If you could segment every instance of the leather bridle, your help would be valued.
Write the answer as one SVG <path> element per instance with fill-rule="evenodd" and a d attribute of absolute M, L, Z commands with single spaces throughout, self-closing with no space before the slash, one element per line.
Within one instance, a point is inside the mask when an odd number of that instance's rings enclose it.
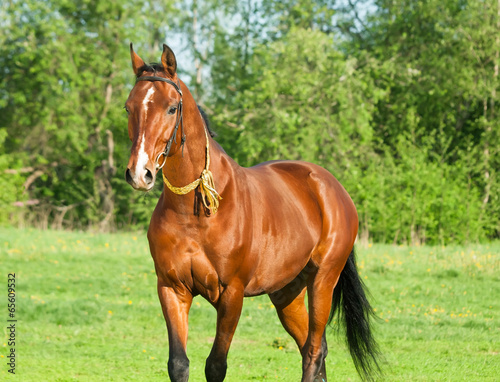
<path fill-rule="evenodd" d="M 158 170 L 162 168 L 165 163 L 171 148 L 172 142 L 177 143 L 176 138 L 177 132 L 180 125 L 181 127 L 181 141 L 182 153 L 183 155 L 184 145 L 186 140 L 186 136 L 184 132 L 182 113 L 182 98 L 183 94 L 180 88 L 180 82 L 176 83 L 166 78 L 154 76 L 144 76 L 136 79 L 136 83 L 140 81 L 148 81 L 152 82 L 159 81 L 165 82 L 173 86 L 180 96 L 181 97 L 177 107 L 177 111 L 175 127 L 173 133 L 171 137 L 167 142 L 164 152 L 159 153 L 156 159 L 156 169 Z M 159 160 L 161 156 L 165 157 L 161 165 L 159 164 Z"/>
<path fill-rule="evenodd" d="M 162 172 L 164 183 L 169 190 L 178 195 L 184 195 L 199 187 L 199 190 L 203 204 L 210 212 L 213 216 L 218 210 L 219 206 L 219 202 L 222 198 L 215 189 L 213 175 L 209 169 L 210 163 L 209 140 L 208 129 L 201 115 L 204 126 L 204 131 L 206 139 L 206 151 L 205 166 L 199 178 L 183 187 L 178 187 L 171 184 L 167 178 L 165 172 Z M 156 159 L 156 170 L 162 169 L 166 162 L 172 143 L 176 140 L 176 136 L 179 126 L 181 126 L 181 144 L 183 153 L 186 137 L 184 132 L 182 112 L 182 92 L 180 88 L 180 82 L 176 83 L 166 78 L 154 76 L 144 76 L 136 79 L 136 83 L 140 81 L 160 81 L 165 82 L 173 86 L 179 94 L 181 98 L 177 108 L 177 114 L 175 126 L 172 136 L 167 142 L 165 150 L 158 155 Z M 165 157 L 161 166 L 158 161 L 161 155 Z"/>

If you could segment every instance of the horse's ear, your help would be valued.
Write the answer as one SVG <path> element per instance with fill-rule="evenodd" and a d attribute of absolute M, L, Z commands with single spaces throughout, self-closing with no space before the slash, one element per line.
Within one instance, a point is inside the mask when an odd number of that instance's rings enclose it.
<path fill-rule="evenodd" d="M 131 58 L 133 70 L 136 76 L 138 75 L 139 71 L 139 69 L 145 65 L 144 61 L 137 55 L 133 49 L 133 45 L 134 44 L 130 43 L 130 48 Z"/>
<path fill-rule="evenodd" d="M 161 61 L 164 68 L 167 72 L 168 73 L 173 77 L 175 76 L 176 72 L 177 65 L 175 56 L 171 48 L 166 45 L 167 44 L 163 44 L 163 52 L 161 57 Z"/>

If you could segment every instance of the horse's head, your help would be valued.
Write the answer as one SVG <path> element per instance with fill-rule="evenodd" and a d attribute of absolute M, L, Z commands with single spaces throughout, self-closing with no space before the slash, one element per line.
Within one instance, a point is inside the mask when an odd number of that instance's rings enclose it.
<path fill-rule="evenodd" d="M 182 94 L 180 90 L 180 85 L 176 72 L 176 59 L 172 50 L 164 44 L 161 59 L 161 64 L 146 65 L 142 59 L 134 52 L 132 44 L 130 44 L 132 65 L 137 81 L 130 94 L 125 104 L 125 108 L 128 114 L 128 133 L 132 143 L 131 153 L 126 172 L 126 180 L 136 190 L 149 191 L 154 185 L 157 171 L 166 159 L 171 143 L 170 138 L 176 142 L 176 147 L 172 147 L 171 153 L 178 149 L 177 139 L 173 139 L 182 120 Z"/>

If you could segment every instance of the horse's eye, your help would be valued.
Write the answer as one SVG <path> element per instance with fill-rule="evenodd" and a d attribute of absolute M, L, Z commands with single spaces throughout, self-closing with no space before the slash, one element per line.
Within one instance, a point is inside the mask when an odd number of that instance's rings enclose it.
<path fill-rule="evenodd" d="M 169 108 L 167 112 L 170 115 L 172 115 L 176 113 L 177 109 L 177 107 L 173 106 Z"/>
<path fill-rule="evenodd" d="M 125 106 L 124 105 L 124 109 L 128 115 L 129 113 L 130 115 L 130 113 L 129 109 Z"/>

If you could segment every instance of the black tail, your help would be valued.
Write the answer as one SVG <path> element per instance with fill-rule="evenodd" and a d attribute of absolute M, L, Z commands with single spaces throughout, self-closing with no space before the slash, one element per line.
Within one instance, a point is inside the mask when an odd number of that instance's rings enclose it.
<path fill-rule="evenodd" d="M 355 366 L 361 377 L 366 380 L 371 380 L 380 373 L 380 368 L 378 363 L 379 351 L 370 326 L 370 318 L 375 315 L 366 296 L 364 284 L 360 278 L 357 269 L 354 250 L 353 249 L 341 274 L 333 293 L 333 299 L 329 322 L 330 323 L 337 314 L 339 324 L 342 321 L 346 334 L 346 341 Z"/>

